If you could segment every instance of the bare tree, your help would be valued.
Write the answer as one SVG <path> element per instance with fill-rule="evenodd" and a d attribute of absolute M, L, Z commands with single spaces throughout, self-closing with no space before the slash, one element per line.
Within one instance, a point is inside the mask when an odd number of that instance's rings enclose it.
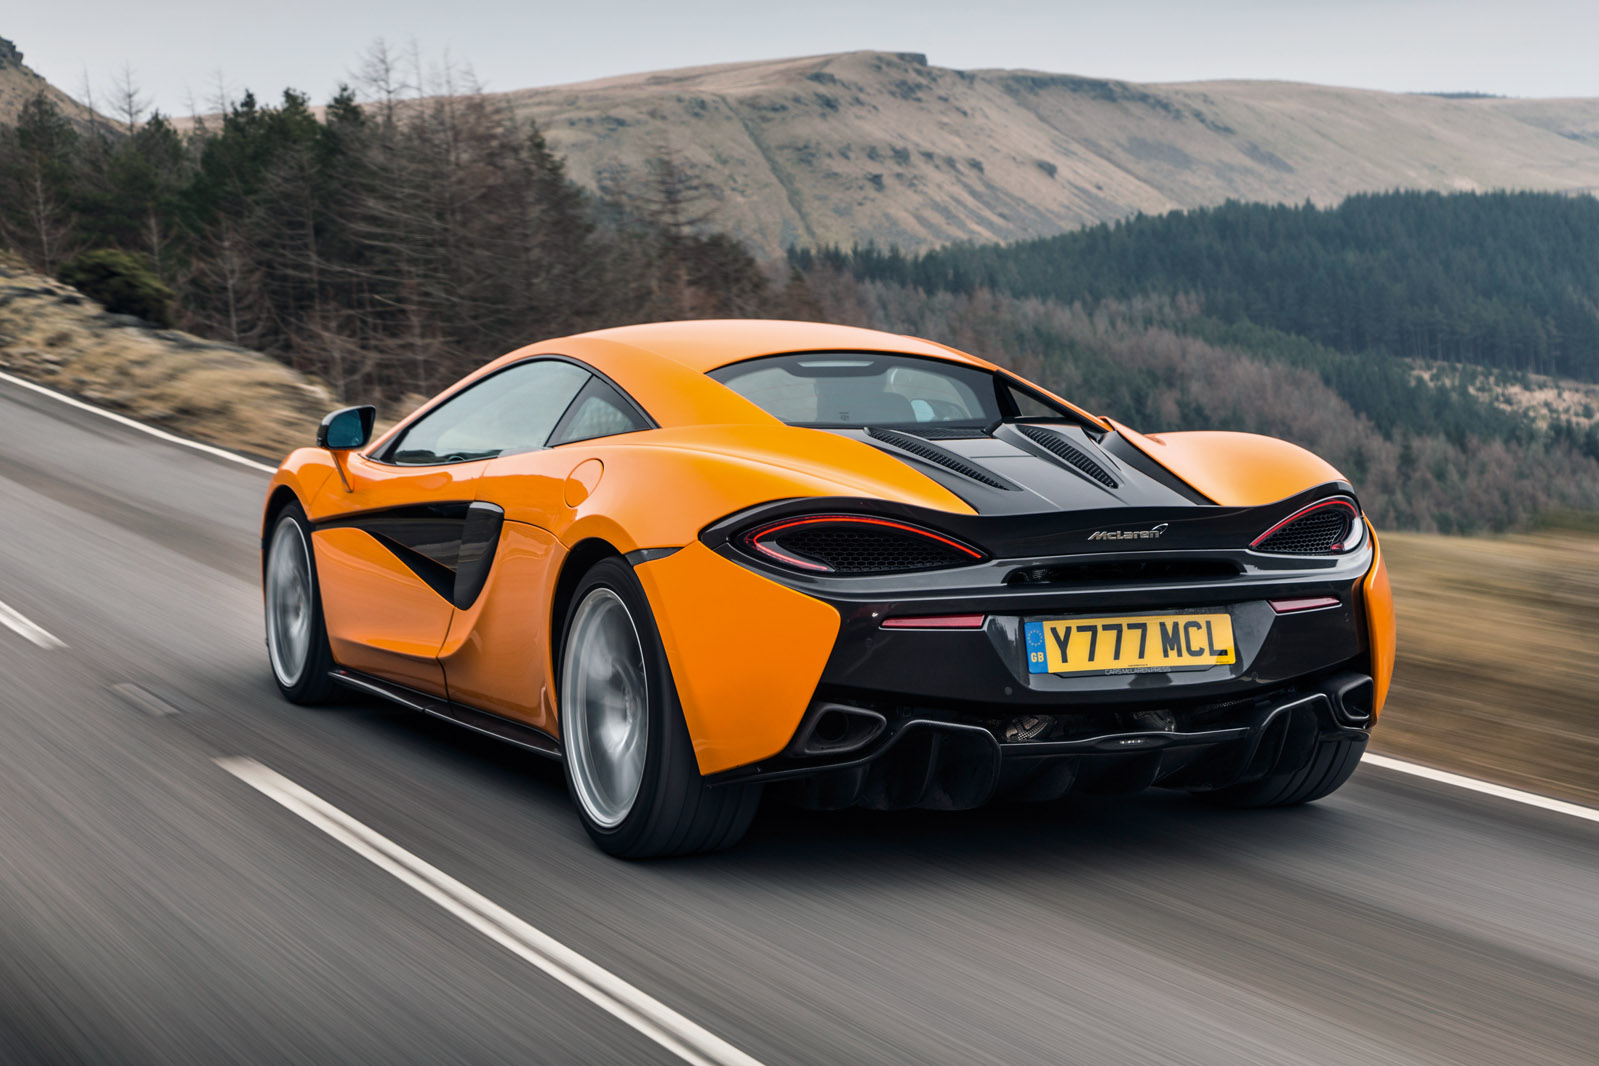
<path fill-rule="evenodd" d="M 139 87 L 131 65 L 126 63 L 120 72 L 114 77 L 112 87 L 112 105 L 120 118 L 127 135 L 132 136 L 148 112 L 151 100 Z"/>

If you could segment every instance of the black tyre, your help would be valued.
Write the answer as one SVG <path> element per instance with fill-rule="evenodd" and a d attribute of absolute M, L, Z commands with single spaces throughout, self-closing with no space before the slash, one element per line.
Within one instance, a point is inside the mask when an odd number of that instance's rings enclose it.
<path fill-rule="evenodd" d="M 291 503 L 278 513 L 268 537 L 263 572 L 266 631 L 269 662 L 277 686 L 285 699 L 297 704 L 316 704 L 329 702 L 335 692 L 330 673 L 334 665 L 322 609 L 309 523 L 299 503 Z"/>
<path fill-rule="evenodd" d="M 1303 768 L 1290 773 L 1270 774 L 1255 781 L 1194 794 L 1206 802 L 1234 808 L 1261 808 L 1297 805 L 1320 799 L 1332 793 L 1345 783 L 1357 767 L 1366 747 L 1366 738 L 1339 737 L 1319 741 L 1310 759 Z"/>
<path fill-rule="evenodd" d="M 759 786 L 706 787 L 699 772 L 667 659 L 644 592 L 626 562 L 614 557 L 597 562 L 582 578 L 574 593 L 562 636 L 558 709 L 567 784 L 586 830 L 601 849 L 615 856 L 634 859 L 714 851 L 735 845 L 749 828 L 759 802 Z"/>

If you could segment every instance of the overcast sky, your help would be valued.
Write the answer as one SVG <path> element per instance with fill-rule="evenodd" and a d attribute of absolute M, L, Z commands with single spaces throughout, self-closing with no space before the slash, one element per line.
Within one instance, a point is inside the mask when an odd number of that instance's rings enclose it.
<path fill-rule="evenodd" d="M 70 3 L 42 0 L 0 12 L 0 35 L 15 40 L 30 67 L 77 95 L 86 70 L 97 88 L 128 64 L 159 107 L 172 114 L 214 96 L 219 69 L 233 93 L 246 87 L 274 99 L 287 84 L 324 101 L 377 36 L 402 47 L 414 39 L 430 60 L 447 54 L 468 63 L 489 89 L 513 89 L 673 67 L 863 49 L 924 52 L 934 64 L 959 68 L 1017 67 L 1145 81 L 1244 78 L 1287 79 L 1400 91 L 1469 90 L 1520 96 L 1599 96 L 1599 0 L 1057 0 L 810 0 L 764 5 L 752 0 L 381 0 L 278 0 L 269 4 L 231 0 L 74 0 Z"/>

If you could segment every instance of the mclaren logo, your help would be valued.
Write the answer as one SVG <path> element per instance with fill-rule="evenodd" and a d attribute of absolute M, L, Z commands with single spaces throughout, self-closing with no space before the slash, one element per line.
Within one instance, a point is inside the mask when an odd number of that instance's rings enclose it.
<path fill-rule="evenodd" d="M 1168 523 L 1161 523 L 1147 530 L 1099 530 L 1089 535 L 1087 539 L 1091 541 L 1112 540 L 1129 540 L 1158 539 L 1168 528 Z"/>

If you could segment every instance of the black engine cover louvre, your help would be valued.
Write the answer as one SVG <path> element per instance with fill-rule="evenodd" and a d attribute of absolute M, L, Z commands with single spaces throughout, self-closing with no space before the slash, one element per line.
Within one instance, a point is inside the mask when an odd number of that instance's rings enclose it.
<path fill-rule="evenodd" d="M 1044 448 L 1071 466 L 1111 489 L 1117 488 L 1119 483 L 1102 465 L 1059 433 L 1042 426 L 1023 424 L 1016 427 L 1021 434 Z"/>
<path fill-rule="evenodd" d="M 869 437 L 911 454 L 927 462 L 935 464 L 992 488 L 1010 491 L 1016 490 L 1016 486 L 945 450 L 920 437 L 911 434 L 872 425 L 866 431 Z"/>

